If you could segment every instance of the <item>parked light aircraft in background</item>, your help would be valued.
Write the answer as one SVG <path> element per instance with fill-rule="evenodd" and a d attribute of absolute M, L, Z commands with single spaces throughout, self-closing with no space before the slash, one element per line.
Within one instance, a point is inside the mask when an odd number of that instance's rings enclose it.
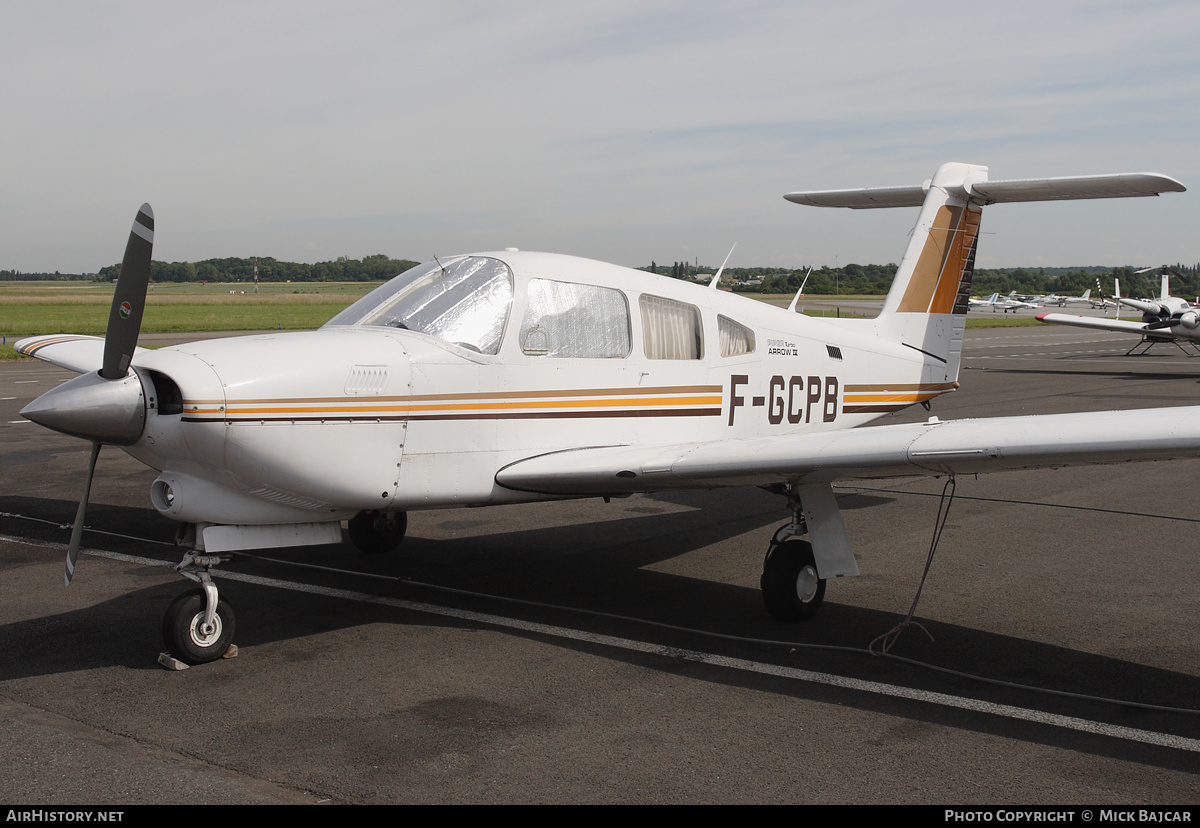
<path fill-rule="evenodd" d="M 1044 323 L 1136 334 L 1143 338 L 1128 353 L 1131 353 L 1143 344 L 1148 346 L 1142 353 L 1157 342 L 1172 341 L 1183 341 L 1200 342 L 1200 309 L 1182 298 L 1170 296 L 1168 268 L 1162 267 L 1160 298 L 1144 300 L 1120 297 L 1119 281 L 1115 281 L 1116 302 L 1142 311 L 1142 322 L 1136 322 L 1117 319 L 1108 319 L 1056 313 L 1040 313 L 1036 318 Z"/>
<path fill-rule="evenodd" d="M 1156 195 L 1185 187 L 1155 173 L 989 182 L 986 167 L 949 162 L 919 186 L 789 193 L 797 204 L 847 208 L 919 207 L 917 223 L 877 319 L 812 318 L 726 292 L 591 260 L 512 250 L 447 257 L 410 269 L 356 302 L 316 331 L 263 334 L 148 350 L 135 347 L 150 268 L 153 219 L 148 204 L 138 213 L 116 289 L 106 338 L 42 335 L 17 342 L 18 351 L 82 373 L 22 409 L 29 420 L 92 442 L 91 460 L 68 552 L 67 581 L 74 570 L 94 464 L 101 444 L 116 445 L 161 473 L 151 486 L 150 501 L 163 515 L 180 522 L 188 549 L 178 570 L 201 587 L 177 598 L 163 620 L 167 647 L 190 664 L 220 658 L 230 644 L 235 617 L 211 578 L 212 568 L 235 550 L 339 542 L 344 519 L 352 542 L 368 551 L 392 548 L 402 540 L 408 510 L 737 485 L 760 485 L 785 497 L 793 516 L 770 541 L 760 580 L 766 608 L 781 621 L 811 618 L 823 600 L 826 580 L 859 572 L 830 483 L 835 480 L 963 473 L 1200 455 L 1200 408 L 1011 417 L 853 428 L 956 389 L 982 208 L 990 203 Z"/>
<path fill-rule="evenodd" d="M 1099 278 L 1096 279 L 1096 297 L 1091 299 L 1090 302 L 1092 309 L 1104 310 L 1111 309 L 1119 309 L 1119 304 L 1116 300 L 1120 293 L 1119 280 L 1114 276 L 1114 293 L 1112 298 L 1104 296 L 1101 287 Z"/>
<path fill-rule="evenodd" d="M 1016 298 L 1014 290 L 1008 296 L 993 302 L 993 312 L 997 309 L 1001 309 L 1006 313 L 1023 309 L 1035 309 L 1039 307 L 1036 303 L 1024 301 Z"/>
<path fill-rule="evenodd" d="M 986 299 L 980 300 L 973 298 L 969 300 L 969 308 L 981 309 L 991 306 L 994 313 L 998 308 L 1006 313 L 1010 310 L 1014 311 L 1022 309 L 1036 309 L 1038 305 L 1015 298 L 1015 290 L 1006 297 L 1000 297 L 998 293 L 994 293 Z"/>
<path fill-rule="evenodd" d="M 1045 306 L 1052 305 L 1063 307 L 1069 304 L 1085 304 L 1090 302 L 1091 290 L 1087 289 L 1081 296 L 1062 296 L 1054 295 L 1043 297 L 1039 303 Z"/>

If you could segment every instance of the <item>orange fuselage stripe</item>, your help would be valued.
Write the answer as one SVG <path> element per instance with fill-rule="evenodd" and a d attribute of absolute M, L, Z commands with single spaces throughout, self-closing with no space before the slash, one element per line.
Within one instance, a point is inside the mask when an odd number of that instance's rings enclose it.
<path fill-rule="evenodd" d="M 327 414 L 350 413 L 407 412 L 501 410 L 523 410 L 569 408 L 592 408 L 626 406 L 643 407 L 670 405 L 719 405 L 723 402 L 720 396 L 701 397 L 666 397 L 634 399 L 566 400 L 546 400 L 540 401 L 410 405 L 338 405 L 326 407 L 296 406 L 243 407 L 237 403 L 230 404 L 227 413 L 233 415 L 256 414 Z M 190 407 L 184 406 L 188 413 L 222 413 L 220 409 Z"/>

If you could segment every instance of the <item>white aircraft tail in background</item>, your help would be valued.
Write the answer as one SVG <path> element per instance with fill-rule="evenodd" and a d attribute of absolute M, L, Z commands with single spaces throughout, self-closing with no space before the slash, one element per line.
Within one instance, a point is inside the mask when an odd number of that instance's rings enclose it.
<path fill-rule="evenodd" d="M 1060 296 L 1054 295 L 1044 298 L 1041 303 L 1043 305 L 1055 305 L 1061 307 L 1071 304 L 1084 304 L 1090 302 L 1091 289 L 1087 289 L 1081 296 Z"/>

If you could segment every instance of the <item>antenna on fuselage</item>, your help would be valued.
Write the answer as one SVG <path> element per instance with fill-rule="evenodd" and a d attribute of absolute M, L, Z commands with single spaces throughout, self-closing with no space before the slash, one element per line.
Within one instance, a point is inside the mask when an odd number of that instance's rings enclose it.
<path fill-rule="evenodd" d="M 736 248 L 736 241 L 731 248 L 725 259 L 711 281 L 709 287 L 715 289 L 716 289 L 725 266 L 732 254 L 734 248 Z"/>
<path fill-rule="evenodd" d="M 798 299 L 802 297 L 805 285 L 812 271 L 812 266 L 810 266 L 799 289 L 793 298 L 788 308 L 788 312 L 795 312 L 798 303 Z"/>

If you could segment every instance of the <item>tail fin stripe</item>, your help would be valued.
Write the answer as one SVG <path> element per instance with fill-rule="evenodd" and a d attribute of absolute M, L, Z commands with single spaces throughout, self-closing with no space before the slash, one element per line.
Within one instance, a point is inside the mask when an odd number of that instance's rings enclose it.
<path fill-rule="evenodd" d="M 960 290 L 960 286 L 979 226 L 980 210 L 964 210 L 959 224 L 958 231 L 955 235 L 941 277 L 937 291 L 929 308 L 930 313 L 949 314 L 953 312 Z"/>
<path fill-rule="evenodd" d="M 962 209 L 942 205 L 937 212 L 903 297 L 897 309 L 897 312 L 927 313 L 951 247 L 950 241 L 957 227 Z"/>

